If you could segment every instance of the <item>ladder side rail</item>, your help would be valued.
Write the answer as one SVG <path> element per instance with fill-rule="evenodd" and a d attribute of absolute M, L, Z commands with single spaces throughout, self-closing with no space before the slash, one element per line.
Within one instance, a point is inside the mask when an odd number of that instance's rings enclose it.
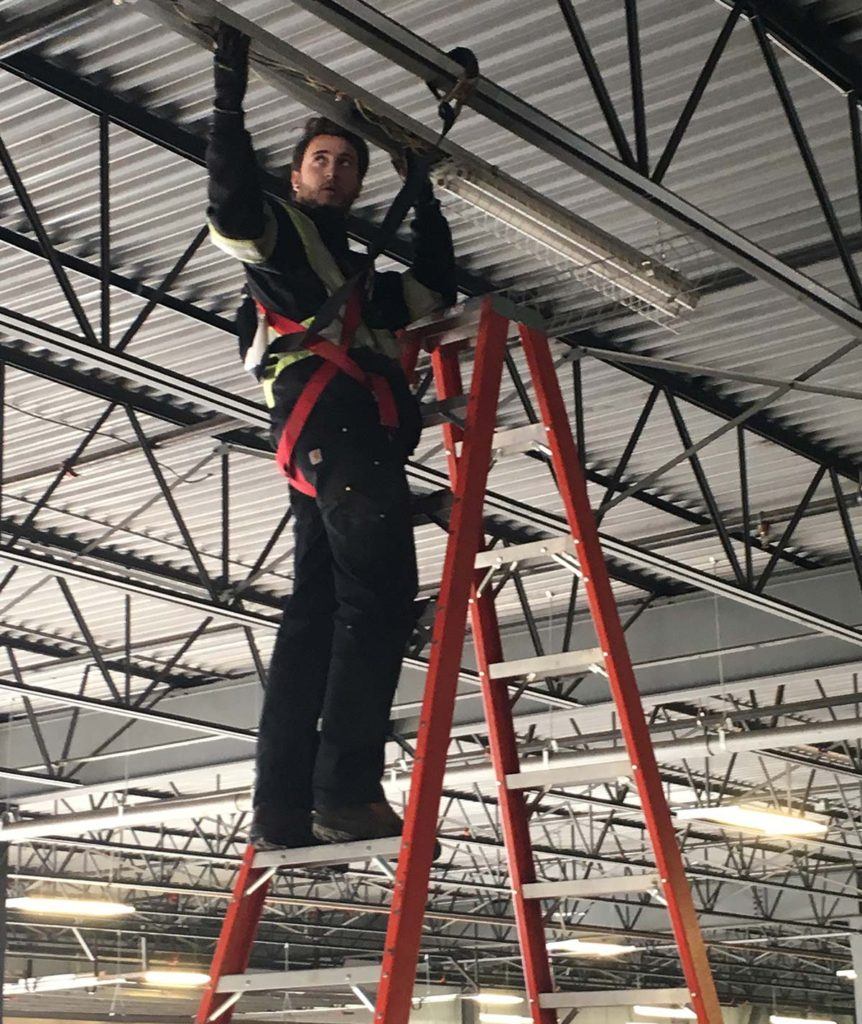
<path fill-rule="evenodd" d="M 512 899 L 523 964 L 526 992 L 534 1024 L 556 1024 L 556 1011 L 540 1005 L 540 997 L 552 991 L 553 984 L 545 936 L 541 900 L 525 898 L 524 886 L 536 882 L 536 868 L 529 828 L 529 816 L 525 792 L 507 789 L 506 776 L 520 771 L 520 763 L 508 688 L 504 680 L 490 680 L 489 665 L 503 660 L 498 621 L 491 588 L 487 586 L 479 598 L 475 596 L 484 574 L 476 572 L 472 592 L 471 619 L 493 767 L 495 773 L 504 840 L 513 895 Z"/>
<path fill-rule="evenodd" d="M 407 1024 L 417 963 L 447 755 L 467 617 L 467 606 L 481 530 L 483 507 L 509 322 L 494 311 L 489 300 L 484 301 L 478 330 L 473 378 L 467 409 L 465 435 L 471 442 L 463 460 L 452 508 L 449 535 L 432 638 L 428 673 L 418 731 L 411 785 L 385 943 L 375 1014 L 377 1024 Z M 433 359 L 458 358 L 437 350 Z"/>
<path fill-rule="evenodd" d="M 222 925 L 210 970 L 210 980 L 202 995 L 196 1017 L 196 1024 L 206 1024 L 209 1020 L 216 1024 L 229 1024 L 233 1013 L 234 1004 L 229 995 L 217 991 L 222 976 L 244 973 L 248 965 L 254 940 L 269 886 L 268 882 L 261 884 L 249 895 L 248 891 L 264 873 L 266 869 L 253 867 L 256 850 L 249 844 L 237 873 L 230 901 Z M 219 1012 L 220 1005 L 225 1007 L 224 1012 Z"/>
<path fill-rule="evenodd" d="M 491 759 L 495 774 L 507 860 L 513 893 L 513 905 L 524 969 L 525 985 L 534 1024 L 556 1024 L 556 1011 L 540 1007 L 540 996 L 551 991 L 552 981 L 540 901 L 524 899 L 523 886 L 536 880 L 526 798 L 524 792 L 508 790 L 505 776 L 521 770 L 508 691 L 505 681 L 491 681 L 489 665 L 503 661 L 501 640 L 491 588 L 487 588 L 477 597 L 483 574 L 476 572 L 471 589 L 470 612 L 473 638 L 480 678 L 485 717 L 488 724 Z M 459 396 L 464 392 L 458 358 L 437 358 L 433 363 L 437 396 L 442 400 Z M 443 424 L 444 443 L 451 486 L 455 491 L 458 469 L 457 446 L 464 432 L 454 423 Z"/>
<path fill-rule="evenodd" d="M 721 1011 L 682 858 L 661 781 L 628 650 L 598 536 L 585 481 L 546 335 L 520 324 L 521 337 L 552 455 L 552 463 L 564 502 L 567 519 L 576 542 L 589 606 L 602 649 L 621 729 L 632 764 L 638 790 L 693 1007 L 701 1024 L 722 1024 Z"/>

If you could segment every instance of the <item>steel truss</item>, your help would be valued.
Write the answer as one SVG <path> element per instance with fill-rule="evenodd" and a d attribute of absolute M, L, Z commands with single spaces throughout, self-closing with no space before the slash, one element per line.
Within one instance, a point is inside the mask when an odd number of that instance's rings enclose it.
<path fill-rule="evenodd" d="M 76 787 L 77 766 L 110 746 L 117 733 L 70 757 L 81 710 L 238 737 L 244 731 L 156 712 L 153 705 L 172 688 L 211 684 L 217 676 L 196 669 L 188 648 L 211 633 L 210 618 L 247 633 L 250 672 L 262 672 L 254 631 L 271 630 L 276 598 L 263 586 L 275 577 L 271 557 L 286 523 L 281 519 L 254 564 L 241 566 L 231 559 L 229 522 L 235 517 L 227 485 L 231 462 L 266 450 L 264 415 L 255 407 L 136 359 L 126 351 L 155 308 L 165 308 L 203 327 L 229 333 L 230 322 L 170 293 L 203 239 L 198 233 L 171 272 L 153 288 L 111 268 L 108 124 L 120 125 L 201 164 L 203 139 L 28 52 L 2 61 L 3 68 L 98 112 L 103 235 L 99 263 L 54 248 L 4 146 L 0 158 L 37 239 L 3 227 L 0 240 L 48 260 L 75 313 L 82 337 L 69 336 L 5 309 L 3 354 L 0 441 L 6 401 L 14 399 L 16 372 L 37 373 L 108 402 L 91 439 L 115 408 L 133 425 L 135 447 L 150 464 L 154 497 L 169 503 L 173 491 L 160 471 L 157 445 L 136 415 L 144 412 L 178 428 L 177 445 L 203 435 L 217 439 L 223 494 L 223 544 L 217 555 L 202 551 L 176 504 L 168 509 L 191 560 L 182 566 L 78 541 L 75 528 L 44 530 L 37 521 L 70 472 L 88 464 L 87 443 L 45 473 L 50 485 L 25 515 L 10 493 L 1 494 L 4 560 L 60 580 L 77 636 L 38 637 L 17 627 L 6 638 L 13 649 L 88 668 L 78 693 L 36 688 L 12 656 L 3 689 L 23 697 L 20 715 L 31 727 L 40 762 L 17 774 Z M 758 411 L 737 406 L 672 367 L 620 365 L 621 384 L 633 376 L 651 385 L 636 424 L 616 464 L 588 470 L 589 481 L 603 490 L 602 517 L 626 496 L 675 517 L 688 537 L 718 540 L 732 578 L 696 571 L 605 536 L 614 576 L 639 589 L 645 602 L 702 589 L 790 617 L 803 626 L 859 644 L 860 635 L 843 624 L 784 606 L 768 594 L 779 570 L 816 570 L 838 564 L 862 576 L 843 478 L 858 481 L 858 463 L 769 420 L 765 399 Z M 734 785 L 731 766 L 716 772 L 690 760 L 666 778 L 688 782 L 696 792 L 745 797 L 783 793 L 799 811 L 812 808 L 819 789 L 829 792 L 842 843 L 808 845 L 801 856 L 763 840 L 728 843 L 714 831 L 689 828 L 682 844 L 690 862 L 706 851 L 720 862 L 694 876 L 701 914 L 715 919 L 716 975 L 724 996 L 769 999 L 772 985 L 790 989 L 801 958 L 822 977 L 823 998 L 845 1009 L 849 999 L 831 975 L 845 955 L 816 936 L 846 920 L 848 902 L 855 901 L 860 815 L 847 780 L 862 773 L 858 743 L 828 744 L 798 752 L 763 750 L 759 785 Z M 476 108 L 568 163 L 597 177 L 655 214 L 703 236 L 752 275 L 768 280 L 855 334 L 862 322 L 858 309 L 802 277 L 798 253 L 765 254 L 685 204 L 660 184 L 745 5 L 735 3 L 666 150 L 651 169 L 643 129 L 649 114 L 639 79 L 636 4 L 627 9 L 636 118 L 634 148 L 614 129 L 622 163 L 483 81 Z M 475 943 L 482 953 L 476 966 L 484 983 L 510 984 L 517 974 L 508 893 L 470 883 L 477 875 L 502 876 L 495 802 L 478 792 L 451 794 L 441 817 L 442 834 L 468 828 L 471 837 L 451 838 L 457 856 L 439 872 L 425 944 L 441 971 L 451 956 L 470 972 L 463 948 Z M 241 822 L 196 822 L 193 831 L 134 832 L 116 852 L 121 885 L 128 884 L 165 956 L 174 949 L 167 914 L 178 915 L 198 930 L 184 940 L 189 956 L 199 957 L 214 934 L 212 904 L 226 890 Z M 300 936 L 319 933 L 334 957 L 358 941 L 374 945 L 388 895 L 387 877 L 352 879 L 281 879 L 286 909 L 271 923 L 263 947 L 289 939 L 314 963 Z M 534 829 L 545 836 L 549 869 L 566 877 L 573 864 L 633 865 L 641 826 L 625 786 L 614 792 L 592 789 L 573 801 L 584 813 L 567 816 L 561 807 L 573 797 L 553 791 L 536 804 Z M 174 655 L 151 660 L 127 628 L 127 643 L 106 645 L 92 633 L 85 603 L 77 601 L 75 579 L 146 599 L 184 604 L 202 617 L 194 629 L 173 637 Z M 777 538 L 759 531 L 748 497 L 748 439 L 755 434 L 812 461 L 811 483 L 794 509 L 771 510 L 763 517 L 788 524 Z M 627 471 L 655 409 L 668 409 L 701 498 L 698 509 L 651 487 L 665 465 L 633 483 Z M 678 400 L 720 415 L 737 434 L 742 515 L 735 521 L 719 504 Z M 758 3 L 754 27 L 810 175 L 835 248 L 808 254 L 812 262 L 837 253 L 859 298 L 852 257 L 859 240 L 843 237 L 782 83 L 768 36 L 790 38 L 774 4 Z M 362 5 L 306 0 L 305 5 L 345 27 L 412 69 L 448 69 L 439 54 Z M 12 851 L 12 884 L 54 877 L 91 885 L 103 869 L 97 859 L 86 860 L 86 846 L 37 843 Z M 567 933 L 578 927 L 649 933 L 650 898 L 560 905 Z M 510 542 L 557 533 L 560 522 L 491 493 L 489 531 Z M 606 352 L 609 361 L 625 347 L 613 337 L 581 332 L 571 338 L 574 414 L 583 451 L 591 448 L 582 362 L 589 347 Z M 643 975 L 672 984 L 679 976 L 665 955 L 666 937 L 657 931 L 643 963 L 590 969 L 596 984 L 622 986 Z M 794 530 L 814 514 L 839 520 L 847 538 L 848 558 L 793 550 Z M 148 300 L 133 328 L 111 345 L 111 292 L 133 292 Z M 542 611 L 531 604 L 524 583 L 533 571 L 525 567 L 494 583 L 516 589 L 535 652 L 542 653 Z M 703 726 L 703 709 L 667 704 L 653 722 L 681 739 Z M 67 270 L 101 282 L 100 322 L 90 325 L 69 282 Z M 69 940 L 13 919 L 10 943 L 54 951 Z M 71 710 L 60 751 L 42 733 L 59 702 Z M 581 678 L 551 684 L 543 695 L 571 708 Z M 417 489 L 431 495 L 442 483 L 434 469 L 417 465 L 413 477 Z M 859 161 L 857 91 L 848 98 L 848 138 Z M 510 362 L 512 392 L 528 421 L 536 416 Z M 575 577 L 564 630 L 567 646 L 580 615 Z M 619 120 L 596 67 L 593 81 L 610 125 Z M 752 890 L 752 914 L 734 910 L 733 888 L 741 884 Z M 552 743 L 577 752 L 597 737 L 557 735 Z M 778 911 L 802 893 L 808 901 L 808 920 Z M 460 284 L 466 294 L 485 292 L 488 283 L 462 273 Z M 757 705 L 740 698 L 730 715 L 756 717 Z M 87 697 L 88 676 L 102 681 L 108 699 Z M 355 217 L 355 237 L 367 241 L 372 226 Z M 796 708 L 785 711 L 791 722 L 821 710 Z M 552 741 L 538 731 L 528 738 L 540 749 Z M 590 42 L 572 21 L 587 62 Z M 774 719 L 783 714 L 784 693 L 776 693 Z M 823 693 L 823 707 L 836 708 L 835 693 Z M 399 243 L 391 255 L 409 261 L 409 253 Z M 806 45 L 802 56 L 823 72 Z M 204 865 L 190 871 L 189 853 Z M 834 886 L 836 869 L 848 877 Z"/>

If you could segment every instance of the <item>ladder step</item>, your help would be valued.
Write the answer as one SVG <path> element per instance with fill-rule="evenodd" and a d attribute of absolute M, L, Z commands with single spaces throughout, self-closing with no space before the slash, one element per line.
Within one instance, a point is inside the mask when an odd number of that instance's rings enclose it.
<path fill-rule="evenodd" d="M 547 446 L 547 432 L 543 424 L 536 423 L 495 431 L 492 440 L 491 449 L 495 457 L 518 454 L 535 449 L 539 445 Z"/>
<path fill-rule="evenodd" d="M 517 545 L 512 545 L 479 552 L 476 557 L 475 564 L 476 569 L 495 567 L 516 562 L 523 564 L 533 561 L 547 561 L 555 555 L 575 555 L 575 546 L 573 538 L 568 535 L 561 535 L 556 537 L 548 538 Z"/>
<path fill-rule="evenodd" d="M 568 674 L 586 670 L 594 665 L 603 667 L 603 653 L 601 648 L 592 648 L 580 651 L 565 652 L 493 664 L 489 666 L 490 679 L 502 679 L 520 677 L 526 677 L 530 680 Z"/>
<path fill-rule="evenodd" d="M 512 428 L 500 429 L 494 432 L 491 444 L 491 450 L 493 458 L 498 458 L 533 450 L 540 446 L 547 447 L 547 432 L 541 423 L 524 425 Z M 456 452 L 460 457 L 463 442 L 458 441 L 456 445 Z"/>
<path fill-rule="evenodd" d="M 398 855 L 401 843 L 401 836 L 380 839 L 352 841 L 347 843 L 333 844 L 292 849 L 282 849 L 259 852 L 254 856 L 253 868 L 290 867 L 321 867 L 367 861 L 377 857 L 393 857 Z"/>
<path fill-rule="evenodd" d="M 633 893 L 649 892 L 657 887 L 659 883 L 658 873 L 643 874 L 528 883 L 523 886 L 523 897 L 531 899 L 540 899 L 564 897 L 587 898 Z"/>
<path fill-rule="evenodd" d="M 245 974 L 225 975 L 218 981 L 217 992 L 222 993 L 272 991 L 300 991 L 309 989 L 348 988 L 352 985 L 376 985 L 379 981 L 381 969 L 379 964 L 347 965 L 335 968 L 273 972 L 250 972 Z"/>
<path fill-rule="evenodd" d="M 670 988 L 649 990 L 637 989 L 624 990 L 566 991 L 540 994 L 539 1001 L 541 1007 L 545 1009 L 554 1009 L 646 1005 L 657 1005 L 685 1003 L 689 1000 L 690 994 L 687 988 Z"/>
<path fill-rule="evenodd" d="M 590 764 L 563 764 L 559 767 L 537 768 L 506 776 L 506 787 L 511 790 L 575 786 L 599 783 L 610 783 L 620 778 L 632 778 L 631 764 L 626 756 L 615 760 Z"/>

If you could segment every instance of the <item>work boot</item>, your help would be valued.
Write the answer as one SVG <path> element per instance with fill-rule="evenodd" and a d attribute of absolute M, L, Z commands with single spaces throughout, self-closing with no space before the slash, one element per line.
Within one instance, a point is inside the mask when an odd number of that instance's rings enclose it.
<path fill-rule="evenodd" d="M 384 801 L 314 811 L 312 832 L 318 840 L 328 843 L 338 843 L 369 839 L 375 839 L 401 835 L 403 828 L 403 821 L 388 803 Z"/>
<path fill-rule="evenodd" d="M 300 848 L 320 845 L 320 841 L 314 835 L 311 825 L 311 812 L 303 810 L 277 810 L 270 807 L 258 806 L 254 811 L 249 833 L 249 841 L 258 851 Z"/>

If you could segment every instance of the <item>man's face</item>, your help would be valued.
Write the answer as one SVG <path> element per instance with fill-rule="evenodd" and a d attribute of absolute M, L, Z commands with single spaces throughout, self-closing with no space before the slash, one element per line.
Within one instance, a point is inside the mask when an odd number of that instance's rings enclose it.
<path fill-rule="evenodd" d="M 300 168 L 291 172 L 291 182 L 297 201 L 311 205 L 332 207 L 347 210 L 358 196 L 361 186 L 357 154 L 350 142 L 338 136 L 320 135 L 312 139 L 306 149 Z"/>

